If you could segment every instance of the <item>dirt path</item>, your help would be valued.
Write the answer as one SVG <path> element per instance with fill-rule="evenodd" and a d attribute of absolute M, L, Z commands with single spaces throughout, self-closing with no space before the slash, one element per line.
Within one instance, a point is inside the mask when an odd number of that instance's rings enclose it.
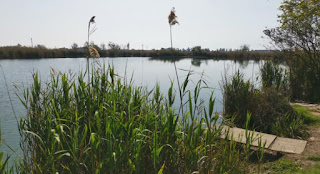
<path fill-rule="evenodd" d="M 295 154 L 288 154 L 284 156 L 286 158 L 293 159 L 298 163 L 303 164 L 301 165 L 305 168 L 312 168 L 316 163 L 320 163 L 319 162 L 308 160 L 308 157 L 317 155 L 320 156 L 320 126 L 318 125 L 316 126 L 310 126 L 308 129 L 310 136 L 308 140 L 308 142 L 304 152 L 303 153 L 299 155 Z M 309 109 L 313 115 L 320 117 L 320 105 L 311 104 L 295 103 L 293 103 L 304 107 L 305 107 Z"/>

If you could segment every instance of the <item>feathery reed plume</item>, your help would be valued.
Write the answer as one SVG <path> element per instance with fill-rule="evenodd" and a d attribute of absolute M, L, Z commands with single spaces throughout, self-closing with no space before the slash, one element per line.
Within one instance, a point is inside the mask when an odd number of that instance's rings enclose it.
<path fill-rule="evenodd" d="M 173 7 L 168 17 L 169 25 L 171 26 L 176 24 L 180 24 L 179 23 L 177 20 L 177 16 L 175 14 L 175 8 Z"/>
<path fill-rule="evenodd" d="M 90 20 L 90 23 L 95 23 L 95 19 L 94 21 L 95 17 L 94 15 Z"/>
<path fill-rule="evenodd" d="M 90 46 L 89 47 L 90 57 L 97 58 L 101 57 L 100 56 L 98 52 L 94 47 Z"/>
<path fill-rule="evenodd" d="M 175 13 L 175 9 L 174 6 L 170 12 L 169 17 L 168 15 L 168 20 L 170 28 L 170 33 L 171 45 L 171 49 L 173 49 L 172 36 L 172 26 L 176 24 L 179 24 L 178 20 L 177 22 L 177 17 Z"/>

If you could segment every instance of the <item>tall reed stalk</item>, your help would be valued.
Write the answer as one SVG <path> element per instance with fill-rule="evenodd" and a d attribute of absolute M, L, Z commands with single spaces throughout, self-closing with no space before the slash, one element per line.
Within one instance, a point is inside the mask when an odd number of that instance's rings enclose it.
<path fill-rule="evenodd" d="M 92 55 L 90 49 L 90 35 L 91 35 L 95 32 L 96 28 L 95 27 L 91 29 L 91 24 L 94 24 L 95 22 L 95 16 L 94 16 L 90 18 L 88 25 L 87 41 L 88 50 L 88 54 L 89 53 L 87 57 L 87 66 L 88 80 L 88 84 L 90 84 L 90 68 L 89 59 Z"/>
<path fill-rule="evenodd" d="M 174 58 L 174 53 L 173 53 L 174 51 L 172 37 L 172 25 L 173 27 L 175 25 L 180 23 L 177 21 L 177 17 L 175 13 L 175 8 L 173 7 L 169 14 L 168 19 L 170 30 L 170 38 L 171 44 L 172 58 Z M 181 101 L 178 114 L 180 114 L 180 111 L 182 111 L 182 116 L 184 112 L 183 111 L 183 104 L 182 97 L 183 99 L 182 89 L 181 91 L 182 86 L 180 86 L 179 76 L 178 75 L 177 68 L 175 62 L 176 61 L 173 61 L 175 70 L 175 72 L 177 80 L 178 87 L 180 100 Z"/>
<path fill-rule="evenodd" d="M 88 41 L 87 39 L 88 53 L 89 53 L 87 57 L 87 71 L 88 81 L 89 95 L 91 95 L 91 90 L 90 83 L 91 85 L 90 78 L 90 62 L 89 58 L 92 57 L 92 58 L 96 58 L 100 57 L 99 53 L 98 52 L 95 48 L 90 46 L 90 36 L 96 31 L 96 27 L 91 28 L 91 24 L 94 24 L 95 22 L 95 16 L 94 16 L 89 20 L 88 27 Z M 89 119 L 89 129 L 91 133 L 91 97 L 89 97 L 88 107 L 89 109 L 88 113 Z"/>

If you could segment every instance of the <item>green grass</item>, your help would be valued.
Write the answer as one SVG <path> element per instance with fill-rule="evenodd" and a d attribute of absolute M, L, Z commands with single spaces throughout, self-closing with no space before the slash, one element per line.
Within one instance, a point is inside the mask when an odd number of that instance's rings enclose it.
<path fill-rule="evenodd" d="M 299 173 L 304 174 L 319 174 L 320 172 L 320 164 L 317 164 L 313 167 L 315 168 L 309 169 L 304 169 Z"/>
<path fill-rule="evenodd" d="M 306 108 L 302 106 L 297 105 L 293 105 L 293 107 L 296 113 L 304 120 L 304 124 L 311 125 L 320 125 L 320 117 L 315 116 Z"/>
<path fill-rule="evenodd" d="M 320 161 L 320 155 L 313 155 L 311 156 L 310 156 L 306 159 L 313 161 Z"/>
<path fill-rule="evenodd" d="M 294 161 L 292 160 L 284 159 L 280 159 L 280 160 L 274 163 L 273 162 L 271 166 L 269 166 L 272 172 L 272 173 L 283 174 L 295 173 L 295 172 L 299 171 L 301 166 L 298 164 L 294 163 Z"/>
<path fill-rule="evenodd" d="M 265 167 L 265 171 L 268 171 L 273 174 L 316 174 L 320 173 L 320 165 L 318 164 L 317 164 L 312 168 L 303 168 L 301 164 L 296 163 L 294 160 L 286 159 L 280 159 L 280 160 L 269 164 L 266 166 Z"/>

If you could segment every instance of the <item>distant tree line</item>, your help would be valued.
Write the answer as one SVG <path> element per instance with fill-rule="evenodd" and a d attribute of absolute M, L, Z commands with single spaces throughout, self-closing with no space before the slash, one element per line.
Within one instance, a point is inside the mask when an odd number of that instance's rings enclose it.
<path fill-rule="evenodd" d="M 202 49 L 201 46 L 196 46 L 190 49 L 184 50 L 186 49 L 180 50 L 176 49 L 172 50 L 168 48 L 163 48 L 159 50 L 139 50 L 129 49 L 129 43 L 123 48 L 117 44 L 110 42 L 107 49 L 103 43 L 100 47 L 92 43 L 90 45 L 97 49 L 101 57 L 142 57 L 165 58 L 184 58 L 188 57 L 197 58 L 227 59 L 250 60 L 272 59 L 279 60 L 283 59 L 282 53 L 275 51 L 249 51 L 248 46 L 243 49 L 229 51 L 221 50 L 211 51 L 208 49 Z M 47 48 L 43 45 L 38 45 L 34 47 L 28 47 L 19 45 L 15 46 L 10 46 L 0 47 L 0 59 L 25 59 L 48 58 L 77 58 L 86 57 L 88 54 L 87 43 L 82 47 L 80 47 L 75 43 L 71 45 L 71 48 L 55 48 L 53 49 Z"/>

